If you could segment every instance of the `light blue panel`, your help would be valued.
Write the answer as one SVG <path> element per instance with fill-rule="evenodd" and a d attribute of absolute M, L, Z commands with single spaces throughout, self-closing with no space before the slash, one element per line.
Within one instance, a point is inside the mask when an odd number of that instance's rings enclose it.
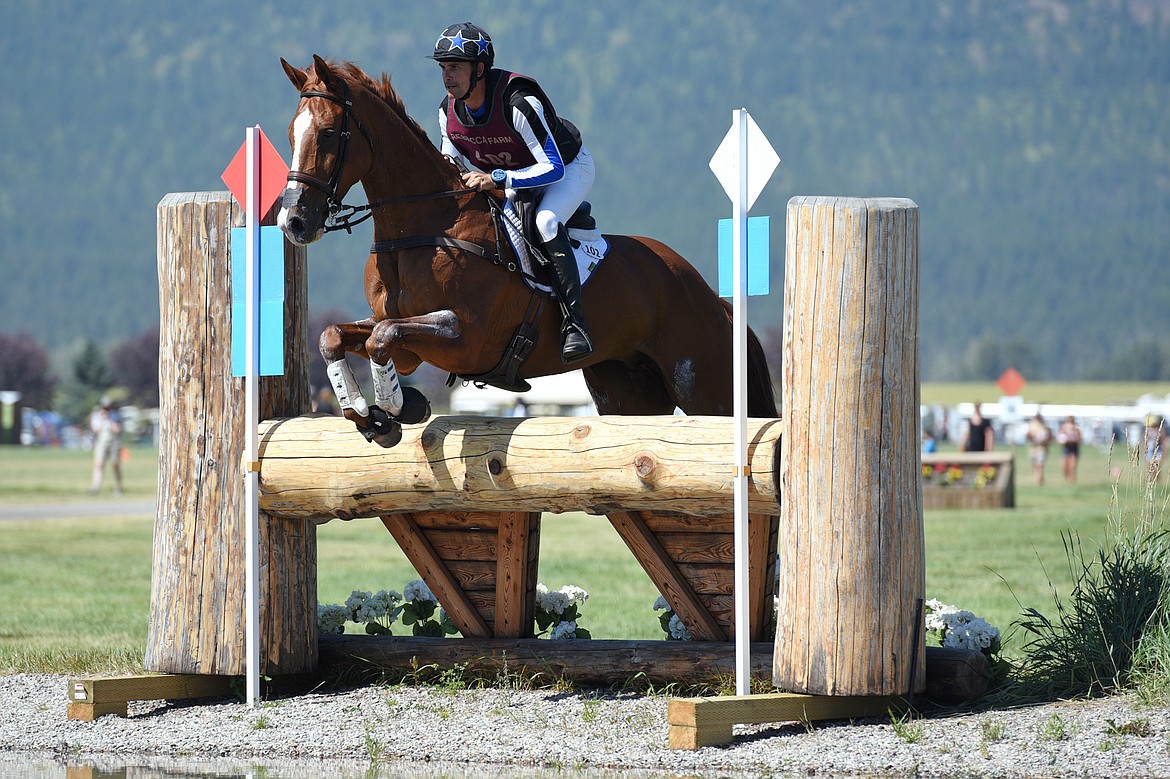
<path fill-rule="evenodd" d="M 285 290 L 284 244 L 282 231 L 276 226 L 265 226 L 260 228 L 261 259 L 260 266 L 260 301 L 283 301 Z M 280 327 L 283 333 L 283 322 Z"/>
<path fill-rule="evenodd" d="M 246 228 L 231 228 L 231 231 L 232 320 L 231 351 L 233 376 L 246 376 L 246 275 L 247 271 L 246 254 Z"/>
<path fill-rule="evenodd" d="M 770 294 L 770 216 L 748 218 L 748 288 L 747 295 L 752 296 L 760 296 Z"/>
<path fill-rule="evenodd" d="M 747 227 L 748 260 L 747 265 L 747 292 L 749 296 L 770 294 L 770 216 L 749 217 Z M 718 289 L 720 297 L 732 297 L 734 293 L 733 284 L 733 271 L 734 255 L 732 219 L 721 219 L 718 223 Z"/>
<path fill-rule="evenodd" d="M 260 375 L 267 376 L 284 374 L 284 253 L 283 236 L 277 226 L 260 227 L 260 252 L 259 261 L 260 307 L 258 314 L 259 335 L 258 354 Z M 246 375 L 246 316 L 247 228 L 232 228 L 231 235 L 232 314 L 232 376 Z"/>
<path fill-rule="evenodd" d="M 260 304 L 260 347 L 259 360 L 260 376 L 278 376 L 284 374 L 284 300 L 262 300 Z"/>

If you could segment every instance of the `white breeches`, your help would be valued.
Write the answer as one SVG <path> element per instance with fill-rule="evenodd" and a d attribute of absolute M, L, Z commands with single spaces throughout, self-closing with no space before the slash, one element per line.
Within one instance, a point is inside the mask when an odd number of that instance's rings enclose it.
<path fill-rule="evenodd" d="M 565 167 L 565 174 L 562 179 L 543 188 L 542 196 L 535 218 L 536 226 L 542 241 L 548 241 L 556 236 L 558 225 L 567 221 L 586 198 L 594 182 L 595 176 L 595 166 L 592 156 L 586 148 L 582 147 L 574 160 Z"/>

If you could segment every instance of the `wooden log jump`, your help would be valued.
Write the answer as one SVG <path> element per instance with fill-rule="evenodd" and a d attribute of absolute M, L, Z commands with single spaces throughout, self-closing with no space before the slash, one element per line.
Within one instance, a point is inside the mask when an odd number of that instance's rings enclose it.
<path fill-rule="evenodd" d="M 286 377 L 261 381 L 263 424 L 260 454 L 262 671 L 268 675 L 312 671 L 317 665 L 315 525 L 333 518 L 379 517 L 471 642 L 529 640 L 538 557 L 540 511 L 603 512 L 701 645 L 726 645 L 729 663 L 733 636 L 731 419 L 698 417 L 531 419 L 440 417 L 404 429 L 403 442 L 389 450 L 368 444 L 342 419 L 306 416 L 304 251 L 286 248 Z M 921 636 L 923 585 L 921 490 L 918 469 L 917 206 L 898 199 L 794 198 L 788 207 L 783 385 L 786 420 L 751 420 L 749 548 L 752 641 L 766 640 L 780 550 L 779 628 L 773 650 L 773 681 L 781 688 L 808 693 L 876 697 L 922 691 L 926 668 Z M 151 621 L 146 667 L 156 672 L 243 675 L 242 442 L 241 379 L 230 378 L 230 296 L 227 230 L 241 218 L 227 192 L 169 196 L 159 204 L 159 261 L 163 328 L 160 376 L 164 397 Z M 382 654 L 433 651 L 457 642 L 391 639 Z M 634 647 L 677 663 L 687 650 L 660 642 L 662 652 Z M 607 679 L 623 682 L 638 663 L 631 654 Z M 497 644 L 469 643 L 460 650 L 489 654 Z M 533 655 L 547 660 L 555 650 L 536 647 Z M 564 664 L 591 652 L 565 652 Z"/>
<path fill-rule="evenodd" d="M 367 444 L 347 421 L 333 417 L 304 417 L 264 422 L 261 433 L 260 507 L 268 514 L 292 519 L 379 517 L 466 637 L 522 638 L 530 634 L 540 513 L 574 511 L 606 515 L 651 578 L 694 634 L 712 642 L 733 637 L 732 544 L 733 473 L 728 418 L 712 417 L 496 418 L 439 416 L 421 425 L 404 427 L 402 442 L 387 450 Z M 753 634 L 760 638 L 771 620 L 777 506 L 776 477 L 782 421 L 768 418 L 750 423 L 751 511 L 749 526 L 754 596 L 751 604 Z"/>
<path fill-rule="evenodd" d="M 401 443 L 387 450 L 367 443 L 347 420 L 335 417 L 303 417 L 262 422 L 260 440 L 260 508 L 270 515 L 294 519 L 321 517 L 354 518 L 417 511 L 582 511 L 594 514 L 633 510 L 667 511 L 702 517 L 727 515 L 733 507 L 731 420 L 725 417 L 647 417 L 497 418 L 441 415 L 424 424 L 405 427 Z M 782 422 L 777 419 L 757 419 L 749 425 L 750 511 L 763 514 L 778 514 L 777 476 Z"/>
<path fill-rule="evenodd" d="M 317 666 L 315 526 L 333 517 L 378 516 L 466 637 L 520 639 L 531 635 L 541 511 L 585 510 L 603 513 L 698 640 L 726 642 L 733 638 L 731 454 L 730 420 L 701 418 L 532 420 L 441 417 L 404 429 L 404 442 L 389 451 L 365 443 L 349 424 L 335 419 L 298 417 L 307 409 L 305 251 L 286 246 L 286 376 L 261 379 L 263 428 L 260 459 L 262 672 L 271 675 L 313 671 Z M 162 325 L 160 381 L 164 387 L 154 573 L 146 668 L 161 673 L 244 674 L 242 420 L 242 379 L 230 376 L 231 299 L 229 230 L 243 220 L 228 192 L 167 195 L 158 208 Z M 751 635 L 758 640 L 767 638 L 774 587 L 778 509 L 776 498 L 778 419 L 754 424 L 752 513 L 750 517 Z"/>

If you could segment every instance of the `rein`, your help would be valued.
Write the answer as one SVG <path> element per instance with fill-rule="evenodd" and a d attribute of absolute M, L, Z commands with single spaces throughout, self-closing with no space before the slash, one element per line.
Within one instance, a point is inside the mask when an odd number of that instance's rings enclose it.
<path fill-rule="evenodd" d="M 348 205 L 338 201 L 337 195 L 342 171 L 346 163 L 350 138 L 349 123 L 351 118 L 366 140 L 373 156 L 375 151 L 371 136 L 354 111 L 348 84 L 343 79 L 341 83 L 345 97 L 339 97 L 329 92 L 315 91 L 303 91 L 298 94 L 302 98 L 322 98 L 342 106 L 342 120 L 337 161 L 327 181 L 299 171 L 290 171 L 286 180 L 307 185 L 326 193 L 329 215 L 325 228 L 326 232 L 344 230 L 351 235 L 353 227 L 371 218 L 375 209 L 391 205 L 457 196 L 474 193 L 476 189 L 461 189 L 421 195 L 414 195 L 378 201 L 360 206 Z M 356 220 L 352 217 L 363 212 L 369 212 Z"/>
<path fill-rule="evenodd" d="M 349 127 L 351 118 L 366 140 L 372 156 L 376 154 L 371 136 L 354 111 L 348 84 L 342 79 L 343 98 L 328 92 L 312 90 L 299 92 L 301 98 L 322 98 L 338 104 L 343 110 L 337 159 L 328 181 L 299 171 L 290 171 L 286 180 L 307 185 L 326 193 L 329 215 L 325 222 L 324 229 L 326 233 L 344 230 L 351 235 L 354 227 L 370 219 L 375 210 L 393 205 L 426 201 L 477 193 L 478 189 L 468 188 L 385 199 L 361 205 L 350 205 L 340 202 L 337 196 L 341 175 L 347 160 L 347 153 L 351 134 Z M 487 259 L 497 265 L 503 264 L 500 222 L 507 215 L 493 198 L 487 197 L 496 235 L 496 253 L 477 244 L 446 236 L 418 236 L 386 241 L 376 241 L 371 248 L 371 253 L 388 253 L 420 246 L 443 246 L 465 250 Z M 519 270 L 516 262 L 508 262 L 507 267 L 509 271 Z M 517 231 L 523 238 L 523 230 Z"/>
<path fill-rule="evenodd" d="M 331 232 L 341 230 L 351 233 L 353 227 L 371 218 L 374 210 L 392 205 L 438 199 L 449 197 L 457 197 L 479 191 L 467 187 L 466 189 L 452 190 L 420 195 L 415 195 L 381 200 L 358 206 L 330 202 L 330 216 L 325 226 L 325 232 Z M 368 212 L 358 220 L 352 218 L 363 211 Z"/>

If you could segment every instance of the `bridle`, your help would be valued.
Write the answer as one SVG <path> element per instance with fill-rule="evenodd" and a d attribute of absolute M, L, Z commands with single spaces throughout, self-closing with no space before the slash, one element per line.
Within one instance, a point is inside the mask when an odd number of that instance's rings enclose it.
<path fill-rule="evenodd" d="M 342 106 L 342 120 L 336 161 L 328 181 L 299 171 L 290 171 L 286 181 L 301 183 L 324 192 L 327 197 L 328 217 L 324 228 L 326 232 L 344 230 L 352 235 L 352 228 L 372 217 L 374 210 L 388 205 L 442 198 L 474 193 L 475 189 L 452 190 L 429 194 L 408 196 L 374 202 L 358 206 L 344 204 L 337 198 L 341 175 L 347 160 L 347 154 L 350 137 L 349 125 L 352 115 L 352 120 L 364 137 L 370 149 L 371 157 L 375 156 L 374 145 L 370 134 L 354 112 L 349 88 L 344 80 L 340 80 L 344 96 L 340 97 L 328 92 L 316 91 L 303 91 L 298 94 L 302 98 L 322 98 Z M 355 220 L 354 216 L 364 211 L 369 213 Z"/>
<path fill-rule="evenodd" d="M 345 207 L 338 199 L 338 191 L 341 175 L 347 160 L 348 147 L 351 135 L 349 128 L 351 118 L 366 140 L 373 156 L 374 148 L 371 136 L 354 112 L 348 85 L 342 80 L 343 98 L 328 92 L 316 91 L 303 91 L 298 94 L 302 98 L 322 98 L 340 105 L 342 109 L 342 117 L 337 158 L 329 179 L 325 180 L 300 171 L 290 171 L 286 181 L 300 183 L 322 191 L 326 194 L 329 213 L 331 219 Z"/>

